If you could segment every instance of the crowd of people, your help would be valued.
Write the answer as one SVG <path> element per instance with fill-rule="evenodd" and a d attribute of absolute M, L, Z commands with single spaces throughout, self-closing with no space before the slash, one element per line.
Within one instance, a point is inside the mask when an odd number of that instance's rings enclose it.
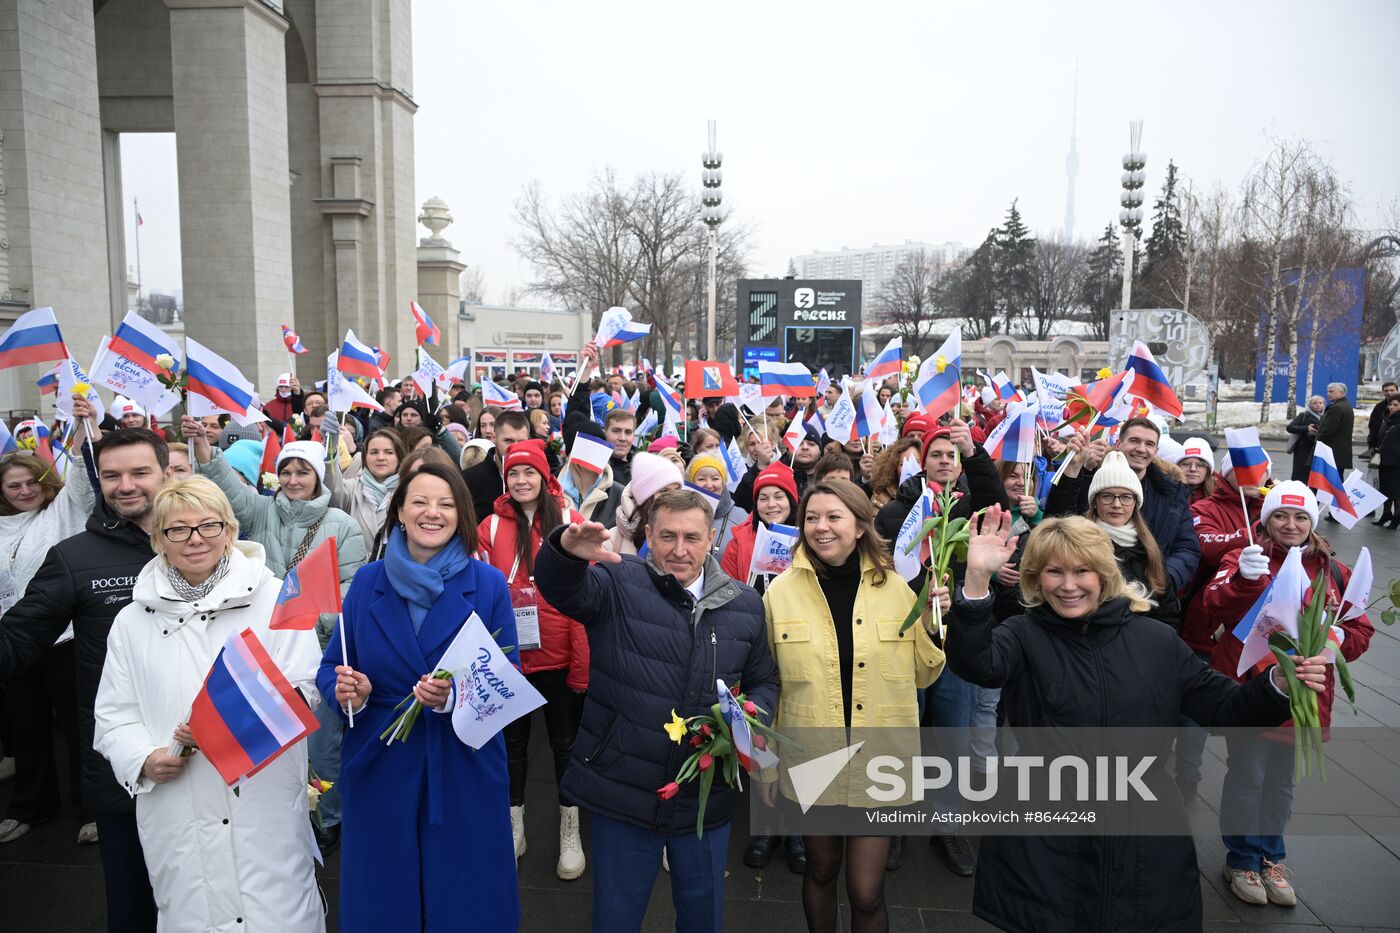
<path fill-rule="evenodd" d="M 474 930 L 516 930 L 521 916 L 516 869 L 527 853 L 525 821 L 558 825 L 557 877 L 591 880 L 594 930 L 639 931 L 658 873 L 669 870 L 678 931 L 722 930 L 731 816 L 741 794 L 717 780 L 703 802 L 693 782 L 663 794 L 685 756 L 661 724 L 710 710 L 718 681 L 740 685 L 773 729 L 908 729 L 945 726 L 984 764 L 1002 726 L 1164 727 L 1175 730 L 1174 778 L 1184 801 L 1196 796 L 1207 729 L 1288 721 L 1289 689 L 1276 666 L 1236 676 L 1239 621 L 1295 547 L 1335 608 L 1351 575 L 1321 534 L 1318 498 L 1298 477 L 1238 488 L 1229 459 L 1198 436 L 1176 443 L 1153 418 L 1131 418 L 1115 434 L 1044 436 L 1031 463 L 994 461 L 983 444 L 1006 412 L 994 393 L 935 417 L 908 404 L 896 380 L 865 385 L 898 412 L 897 440 L 831 440 L 820 426 L 835 399 L 767 399 L 754 411 L 720 397 L 690 401 L 683 425 L 638 438 L 637 427 L 668 412 L 653 380 L 614 373 L 572 385 L 514 379 L 519 406 L 491 407 L 470 384 L 424 395 L 410 379 L 378 389 L 379 411 L 330 412 L 324 392 L 283 375 L 256 425 L 189 416 L 163 429 L 124 399 L 98 424 L 87 401 L 75 397 L 66 476 L 25 450 L 0 460 L 0 672 L 7 728 L 0 740 L 15 769 L 0 845 L 61 814 L 53 722 L 67 745 L 78 844 L 101 848 L 109 931 L 323 930 L 314 857 L 340 849 L 339 928 L 351 931 L 418 930 L 468 917 Z M 1184 832 L 1143 845 L 1133 838 L 1004 836 L 933 835 L 934 852 L 955 876 L 974 877 L 974 913 L 1006 930 L 1201 929 L 1196 847 Z M 250 628 L 320 724 L 307 738 L 232 789 L 193 741 L 190 706 L 221 647 Z M 905 837 L 792 834 L 748 838 L 742 860 L 762 869 L 780 849 L 801 881 L 807 929 L 835 931 L 841 877 L 854 931 L 887 930 L 884 876 L 902 865 Z M 475 613 L 545 702 L 474 751 L 455 737 L 450 682 L 431 676 L 464 620 Z M 1294 782 L 1289 744 L 1231 738 L 1224 795 L 1229 808 L 1275 833 L 1287 820 Z M 926 487 L 958 491 L 952 515 L 969 519 L 966 553 L 941 580 L 897 573 L 892 543 Z M 344 606 L 308 631 L 269 628 L 282 579 L 325 540 L 335 539 Z M 1224 884 L 1244 903 L 1296 903 L 1282 835 L 1222 833 Z M 1306 410 L 1289 428 L 1299 451 L 1331 437 L 1350 460 L 1350 404 Z M 558 806 L 525 813 L 533 718 L 543 719 Z M 1400 400 L 1392 387 L 1369 425 L 1383 483 L 1400 469 Z M 754 549 L 775 525 L 797 528 L 788 570 L 752 574 Z M 1297 660 L 1298 680 L 1318 693 L 1324 726 L 1333 705 L 1332 667 L 1321 657 Z M 1339 625 L 1336 651 L 1354 661 L 1374 631 L 1364 614 Z M 410 695 L 430 711 L 400 742 L 380 742 Z M 781 768 L 747 790 L 769 804 L 796 794 Z M 612 450 L 604 465 L 571 457 L 579 434 Z M 264 435 L 295 433 L 264 474 Z M 855 789 L 838 780 L 819 803 L 855 802 Z M 312 816 L 305 803 L 309 777 L 328 786 Z M 901 626 L 925 592 L 924 623 Z M 592 343 L 579 356 L 586 376 L 599 361 Z"/>

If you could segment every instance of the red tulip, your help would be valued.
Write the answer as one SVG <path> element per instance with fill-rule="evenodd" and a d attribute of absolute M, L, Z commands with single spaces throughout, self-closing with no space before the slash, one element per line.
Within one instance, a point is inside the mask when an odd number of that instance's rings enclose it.
<path fill-rule="evenodd" d="M 701 735 L 708 738 L 712 733 L 710 726 L 706 723 L 702 723 L 700 726 Z"/>
<path fill-rule="evenodd" d="M 699 759 L 698 766 L 700 771 L 707 771 L 712 767 L 714 759 L 712 755 L 708 753 L 703 753 Z"/>
<path fill-rule="evenodd" d="M 752 737 L 752 743 L 754 748 L 761 751 L 766 748 L 766 743 L 764 737 L 758 734 L 754 734 Z"/>
<path fill-rule="evenodd" d="M 936 495 L 941 495 L 943 492 L 943 487 L 938 483 L 934 481 L 930 481 L 928 484 L 928 488 Z"/>
<path fill-rule="evenodd" d="M 740 685 L 736 683 L 730 689 L 732 695 L 736 697 L 740 696 Z"/>
<path fill-rule="evenodd" d="M 702 736 L 698 735 L 692 735 L 690 742 L 691 747 L 698 747 L 702 744 L 704 740 Z"/>
<path fill-rule="evenodd" d="M 678 794 L 681 786 L 675 782 L 671 782 L 656 791 L 660 800 L 669 800 Z"/>
<path fill-rule="evenodd" d="M 743 705 L 743 709 L 745 713 L 751 716 L 756 715 L 758 707 L 751 701 L 745 701 Z"/>

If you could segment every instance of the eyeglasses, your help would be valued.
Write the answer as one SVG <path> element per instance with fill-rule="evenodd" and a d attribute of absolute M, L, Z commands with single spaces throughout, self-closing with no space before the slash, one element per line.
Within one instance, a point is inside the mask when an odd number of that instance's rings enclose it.
<path fill-rule="evenodd" d="M 1102 492 L 1097 494 L 1096 501 L 1101 505 L 1112 505 L 1116 504 L 1127 505 L 1135 502 L 1136 497 L 1133 493 L 1115 494 L 1107 492 Z"/>
<path fill-rule="evenodd" d="M 193 533 L 197 530 L 201 538 L 209 539 L 217 537 L 223 532 L 228 523 L 221 521 L 211 521 L 195 526 L 178 525 L 162 529 L 162 532 L 169 541 L 176 542 L 185 542 L 189 540 Z"/>

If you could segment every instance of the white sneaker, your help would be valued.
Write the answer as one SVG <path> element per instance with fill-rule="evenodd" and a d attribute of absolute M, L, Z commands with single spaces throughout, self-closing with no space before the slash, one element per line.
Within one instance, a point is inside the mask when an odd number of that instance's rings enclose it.
<path fill-rule="evenodd" d="M 1296 905 L 1297 901 L 1296 894 L 1289 880 L 1291 873 L 1282 863 L 1274 863 L 1264 860 L 1264 871 L 1260 873 L 1268 901 L 1276 905 L 1292 907 Z"/>
<path fill-rule="evenodd" d="M 524 834 L 523 806 L 511 806 L 510 811 L 515 856 L 518 860 L 526 852 L 526 842 Z"/>
<path fill-rule="evenodd" d="M 31 827 L 29 823 L 20 822 L 13 819 L 0 820 L 0 844 L 16 841 L 28 833 Z"/>
<path fill-rule="evenodd" d="M 560 824 L 559 836 L 560 854 L 556 869 L 557 876 L 562 880 L 573 880 L 579 877 L 585 870 L 586 861 L 582 850 L 579 829 L 579 815 L 577 806 L 568 807 L 559 806 Z"/>
<path fill-rule="evenodd" d="M 1234 895 L 1243 902 L 1258 905 L 1267 904 L 1269 899 L 1265 886 L 1258 872 L 1234 869 L 1226 863 L 1223 874 L 1224 880 Z"/>

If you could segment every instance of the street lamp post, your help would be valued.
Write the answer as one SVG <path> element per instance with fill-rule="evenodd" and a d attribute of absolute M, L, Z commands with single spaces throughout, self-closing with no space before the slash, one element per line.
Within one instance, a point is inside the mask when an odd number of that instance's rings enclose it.
<path fill-rule="evenodd" d="M 716 321 L 717 229 L 723 218 L 721 211 L 722 153 L 717 150 L 716 133 L 716 120 L 708 120 L 708 150 L 702 154 L 702 219 L 708 229 L 708 293 L 707 356 L 712 359 L 718 358 L 716 347 Z"/>
<path fill-rule="evenodd" d="M 1120 198 L 1121 208 L 1119 218 L 1124 230 L 1124 263 L 1122 293 L 1122 309 L 1130 309 L 1134 248 L 1137 231 L 1141 225 L 1143 217 L 1146 154 L 1140 150 L 1143 120 L 1130 121 L 1130 151 L 1123 156 L 1122 191 Z"/>

